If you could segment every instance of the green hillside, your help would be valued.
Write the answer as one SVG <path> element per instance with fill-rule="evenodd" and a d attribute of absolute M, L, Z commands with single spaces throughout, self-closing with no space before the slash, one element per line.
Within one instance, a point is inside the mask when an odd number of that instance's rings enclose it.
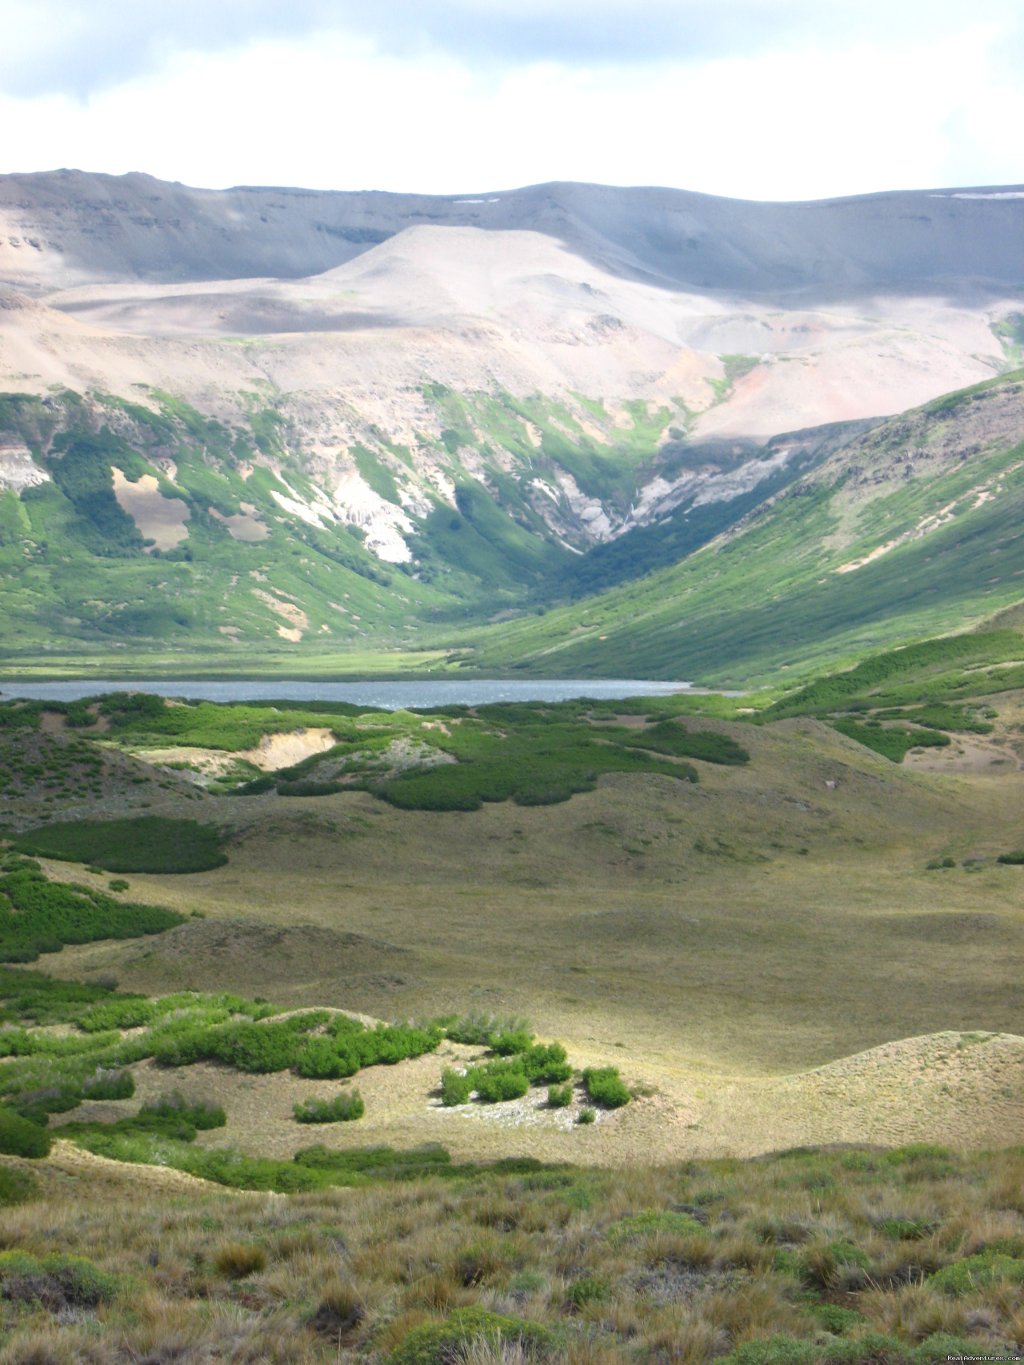
<path fill-rule="evenodd" d="M 884 646 L 967 627 L 1024 596 L 1024 378 L 1021 371 L 959 393 L 889 422 L 845 447 L 814 472 L 750 514 L 742 523 L 678 564 L 588 599 L 472 636 L 466 662 L 479 669 L 520 668 L 531 674 L 601 676 L 624 670 L 634 677 L 685 678 L 727 687 L 780 679 L 788 669 L 808 673 Z"/>
<path fill-rule="evenodd" d="M 968 627 L 1024 596 L 1024 382 L 1019 371 L 879 424 L 842 424 L 785 438 L 797 452 L 748 491 L 703 502 L 693 490 L 676 507 L 603 543 L 575 544 L 564 481 L 621 517 L 648 481 L 695 469 L 720 478 L 745 461 L 771 460 L 777 444 L 690 447 L 664 410 L 629 409 L 630 428 L 582 397 L 569 406 L 426 387 L 440 437 L 422 436 L 417 452 L 448 491 L 432 486 L 408 450 L 374 436 L 348 453 L 376 523 L 337 509 L 330 466 L 298 454 L 303 442 L 276 408 L 253 398 L 243 422 L 217 421 L 164 394 L 148 394 L 146 405 L 70 394 L 0 398 L 0 439 L 32 456 L 38 483 L 0 493 L 0 613 L 7 669 L 124 671 L 240 674 L 396 673 L 454 667 L 479 673 L 678 678 L 735 688 L 812 672 L 888 646 Z M 561 488 L 557 513 L 537 510 Z"/>

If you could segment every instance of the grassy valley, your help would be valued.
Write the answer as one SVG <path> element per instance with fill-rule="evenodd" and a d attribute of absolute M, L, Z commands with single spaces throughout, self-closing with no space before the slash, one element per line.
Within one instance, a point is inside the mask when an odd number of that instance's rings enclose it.
<path fill-rule="evenodd" d="M 1020 503 L 1022 484 L 1021 374 L 1017 372 L 1000 381 L 951 396 L 858 437 L 814 472 L 750 513 L 739 525 L 673 566 L 588 600 L 474 636 L 465 660 L 480 668 L 516 667 L 553 676 L 601 674 L 612 660 L 627 660 L 633 673 L 648 677 L 686 676 L 714 686 L 736 687 L 778 680 L 783 670 L 809 673 L 880 647 L 963 628 L 1018 600 L 1021 593 Z"/>
<path fill-rule="evenodd" d="M 2 887 L 18 935 L 2 939 L 3 968 L 0 1089 L 4 1323 L 0 1359 L 116 1360 L 232 1351 L 237 1359 L 294 1361 L 719 1360 L 741 1365 L 940 1361 L 953 1352 L 1012 1352 L 1021 1344 L 1019 1154 L 1005 1149 L 1022 1122 L 1020 867 L 1001 858 L 1024 845 L 1018 799 L 1024 751 L 1023 639 L 1007 617 L 990 630 L 883 654 L 789 692 L 386 713 L 346 706 L 176 704 L 124 694 L 73 704 L 9 703 L 0 709 L 11 785 L 0 811 L 8 841 Z M 191 830 L 206 831 L 210 854 L 197 866 Z"/>
<path fill-rule="evenodd" d="M 917 242 L 916 196 L 818 206 L 857 238 L 878 295 L 785 269 L 777 302 L 765 303 L 775 219 L 818 240 L 806 209 L 692 201 L 704 304 L 666 246 L 663 206 L 637 191 L 646 226 L 619 239 L 612 191 L 554 186 L 480 202 L 336 196 L 316 206 L 234 190 L 253 265 L 284 270 L 270 216 L 292 214 L 287 279 L 232 264 L 194 192 L 127 179 L 111 211 L 139 252 L 129 272 L 81 285 L 40 227 L 30 272 L 0 299 L 6 354 L 0 430 L 0 1365 L 353 1362 L 362 1365 L 913 1365 L 1024 1352 L 1024 806 L 1024 376 L 1018 327 L 996 229 L 1013 203 L 927 203 L 930 240 L 967 215 L 987 230 L 991 298 L 951 277 L 945 303 L 923 293 L 944 253 L 909 283 L 886 275 L 863 211 Z M 220 703 L 126 691 L 55 702 L 18 698 L 18 678 L 334 678 L 435 676 L 689 679 L 717 691 L 390 711 L 327 701 Z M 176 234 L 168 194 L 207 244 L 168 282 L 147 252 Z M 68 251 L 96 253 L 79 182 L 63 188 Z M 50 201 L 3 181 L 4 221 L 49 221 Z M 150 239 L 126 213 L 146 187 Z"/>

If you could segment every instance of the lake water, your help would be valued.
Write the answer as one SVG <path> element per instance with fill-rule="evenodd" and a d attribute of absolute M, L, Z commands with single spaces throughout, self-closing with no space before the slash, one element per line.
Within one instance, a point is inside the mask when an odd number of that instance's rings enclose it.
<path fill-rule="evenodd" d="M 383 710 L 530 701 L 556 702 L 583 697 L 602 699 L 663 695 L 691 689 L 689 683 L 637 680 L 472 680 L 331 682 L 275 680 L 263 681 L 109 681 L 101 680 L 38 682 L 0 679 L 0 701 L 18 697 L 66 702 L 107 692 L 140 691 L 157 695 L 224 702 L 283 700 L 311 702 L 339 701 Z"/>

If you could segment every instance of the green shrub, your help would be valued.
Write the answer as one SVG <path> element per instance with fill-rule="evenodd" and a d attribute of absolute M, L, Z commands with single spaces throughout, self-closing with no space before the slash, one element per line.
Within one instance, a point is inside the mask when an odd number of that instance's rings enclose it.
<path fill-rule="evenodd" d="M 610 1290 L 608 1282 L 603 1278 L 592 1276 L 585 1276 L 576 1280 L 568 1286 L 566 1293 L 566 1304 L 570 1309 L 578 1310 L 592 1303 L 602 1302 L 608 1298 Z"/>
<path fill-rule="evenodd" d="M 950 743 L 949 736 L 933 729 L 910 729 L 906 727 L 896 726 L 874 728 L 851 719 L 837 719 L 832 722 L 834 728 L 842 734 L 871 749 L 895 763 L 902 763 L 907 752 L 917 747 L 947 747 Z"/>
<path fill-rule="evenodd" d="M 342 1079 L 353 1075 L 359 1070 L 360 1062 L 354 1050 L 339 1043 L 334 1037 L 315 1037 L 309 1039 L 297 1058 L 295 1068 L 300 1076 L 311 1079 Z"/>
<path fill-rule="evenodd" d="M 455 1309 L 442 1321 L 426 1323 L 412 1329 L 389 1358 L 390 1365 L 449 1365 L 474 1343 L 485 1343 L 495 1348 L 501 1346 L 520 1347 L 528 1359 L 548 1355 L 557 1343 L 551 1330 L 532 1322 L 491 1312 L 479 1306 Z"/>
<path fill-rule="evenodd" d="M 28 1158 L 42 1158 L 49 1154 L 51 1143 L 50 1137 L 47 1131 L 6 1106 L 0 1106 L 0 1153 Z"/>
<path fill-rule="evenodd" d="M 122 1286 L 119 1277 L 103 1272 L 90 1260 L 84 1257 L 53 1254 L 40 1258 L 21 1251 L 0 1252 L 0 1291 L 5 1299 L 43 1306 L 53 1312 L 70 1309 L 91 1309 L 114 1298 Z"/>
<path fill-rule="evenodd" d="M 567 1081 L 572 1076 L 572 1068 L 567 1061 L 565 1048 L 558 1042 L 547 1045 L 536 1044 L 530 1047 L 520 1055 L 517 1059 L 532 1085 L 556 1084 Z"/>
<path fill-rule="evenodd" d="M 266 1267 L 267 1261 L 266 1249 L 258 1245 L 241 1243 L 231 1243 L 219 1248 L 213 1257 L 213 1264 L 218 1273 L 235 1280 L 242 1279 L 261 1271 Z"/>
<path fill-rule="evenodd" d="M 807 1283 L 826 1289 L 835 1288 L 842 1280 L 844 1272 L 850 1269 L 864 1271 L 870 1267 L 870 1259 L 864 1251 L 843 1239 L 809 1245 L 800 1255 L 799 1260 L 802 1275 Z"/>
<path fill-rule="evenodd" d="M 1013 865 L 1024 865 L 1024 850 L 1018 850 L 1003 854 L 998 856 L 997 861 L 1002 864 Z"/>
<path fill-rule="evenodd" d="M 650 1209 L 621 1219 L 610 1225 L 606 1234 L 608 1241 L 614 1246 L 658 1236 L 686 1237 L 704 1234 L 705 1230 L 701 1223 L 688 1214 L 674 1210 Z"/>
<path fill-rule="evenodd" d="M 637 747 L 675 756 L 688 757 L 715 764 L 728 765 L 746 765 L 750 759 L 749 752 L 728 736 L 712 731 L 688 731 L 682 722 L 666 719 L 645 730 L 630 732 L 628 739 L 621 741 L 632 747 Z"/>
<path fill-rule="evenodd" d="M 790 1337 L 777 1335 L 767 1339 L 745 1343 L 720 1359 L 717 1365 L 819 1365 L 827 1358 L 820 1349 L 811 1343 Z"/>
<path fill-rule="evenodd" d="M 23 1203 L 38 1196 L 39 1188 L 36 1179 L 30 1172 L 0 1165 L 0 1208 L 12 1206 Z"/>
<path fill-rule="evenodd" d="M 526 1029 L 518 1029 L 493 1033 L 488 1040 L 489 1048 L 500 1056 L 509 1056 L 526 1052 L 530 1049 L 533 1039 L 532 1033 Z"/>
<path fill-rule="evenodd" d="M 441 1088 L 442 1104 L 446 1107 L 453 1107 L 467 1103 L 474 1087 L 472 1075 L 468 1072 L 464 1074 L 447 1067 L 442 1073 L 441 1080 Z"/>
<path fill-rule="evenodd" d="M 152 816 L 104 821 L 66 821 L 29 831 L 13 840 L 17 849 L 31 854 L 76 862 L 95 864 L 101 871 L 118 872 L 184 873 L 207 870 L 223 865 L 228 860 L 220 849 L 220 838 L 216 829 L 196 821 Z"/>
<path fill-rule="evenodd" d="M 930 1276 L 928 1282 L 933 1288 L 950 1295 L 960 1296 L 972 1293 L 998 1281 L 1003 1281 L 1015 1285 L 1024 1285 L 1024 1259 L 988 1250 L 981 1253 L 964 1258 L 942 1268 Z"/>
<path fill-rule="evenodd" d="M 521 1019 L 503 1019 L 493 1016 L 478 1014 L 442 1021 L 446 1036 L 452 1041 L 471 1046 L 491 1046 L 491 1039 L 497 1036 L 519 1033 L 529 1033 L 529 1038 L 532 1042 L 532 1034 L 526 1021 Z"/>
<path fill-rule="evenodd" d="M 576 1122 L 580 1125 L 591 1125 L 595 1123 L 596 1119 L 596 1111 L 588 1107 L 584 1107 L 579 1111 Z"/>
<path fill-rule="evenodd" d="M 90 1100 L 118 1100 L 130 1098 L 135 1094 L 135 1083 L 131 1072 L 123 1069 L 106 1069 L 99 1066 L 92 1077 L 83 1081 L 82 1088 L 83 1098 Z"/>
<path fill-rule="evenodd" d="M 157 933 L 184 921 L 180 914 L 157 907 L 116 901 L 105 893 L 86 887 L 53 882 L 34 868 L 23 864 L 0 873 L 0 958 L 4 961 L 31 961 L 42 952 L 59 951 L 64 944 L 84 943 L 107 938 L 128 938 Z"/>
<path fill-rule="evenodd" d="M 606 1067 L 604 1068 L 586 1068 L 583 1073 L 583 1082 L 587 1095 L 591 1100 L 605 1108 L 617 1108 L 629 1104 L 630 1092 L 622 1081 L 617 1068 Z"/>
<path fill-rule="evenodd" d="M 189 1099 L 177 1091 L 162 1094 L 158 1099 L 141 1106 L 140 1116 L 152 1115 L 161 1118 L 180 1119 L 199 1130 L 211 1130 L 226 1125 L 226 1113 L 223 1107 L 202 1099 Z"/>
<path fill-rule="evenodd" d="M 929 1221 L 917 1219 L 895 1218 L 887 1218 L 879 1221 L 878 1228 L 883 1234 L 895 1241 L 904 1240 L 919 1240 L 929 1235 L 935 1229 L 936 1223 Z"/>
<path fill-rule="evenodd" d="M 571 1105 L 573 1098 L 573 1088 L 571 1084 L 564 1085 L 552 1085 L 548 1087 L 547 1100 L 548 1106 L 552 1108 L 563 1108 Z"/>
<path fill-rule="evenodd" d="M 332 1099 L 318 1098 L 314 1097 L 293 1106 L 293 1113 L 296 1121 L 304 1124 L 341 1122 L 357 1120 L 362 1117 L 365 1111 L 365 1105 L 358 1090 L 343 1092 Z"/>
<path fill-rule="evenodd" d="M 529 1080 L 517 1059 L 510 1061 L 499 1061 L 491 1062 L 479 1067 L 472 1068 L 469 1074 L 478 1098 L 485 1103 L 495 1103 L 520 1098 L 526 1094 L 529 1088 Z"/>

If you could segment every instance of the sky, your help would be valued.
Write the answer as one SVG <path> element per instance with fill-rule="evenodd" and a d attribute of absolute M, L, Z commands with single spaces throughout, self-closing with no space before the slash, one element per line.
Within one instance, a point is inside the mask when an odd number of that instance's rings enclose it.
<path fill-rule="evenodd" d="M 557 180 L 674 187 L 742 198 L 792 200 L 897 189 L 1016 184 L 1024 179 L 1024 6 L 1013 0 L 281 0 L 0 0 L 0 173 L 71 168 L 119 174 L 133 170 L 212 189 L 238 184 L 465 194 Z"/>

